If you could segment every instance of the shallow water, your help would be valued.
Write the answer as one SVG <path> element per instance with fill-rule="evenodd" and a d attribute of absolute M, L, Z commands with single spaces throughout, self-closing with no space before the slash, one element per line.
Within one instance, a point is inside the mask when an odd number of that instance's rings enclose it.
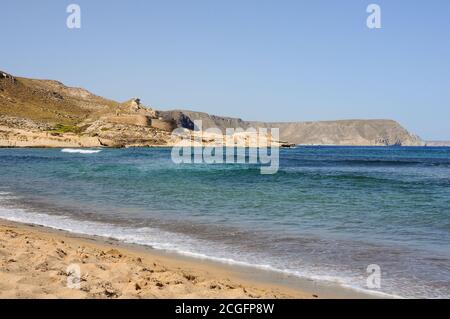
<path fill-rule="evenodd" d="M 274 175 L 261 175 L 258 166 L 249 164 L 177 165 L 170 160 L 170 149 L 104 149 L 100 152 L 69 152 L 58 149 L 0 149 L 0 218 L 31 222 L 81 233 L 114 237 L 125 241 L 233 263 L 247 264 L 308 278 L 331 281 L 366 290 L 367 265 L 375 264 L 381 266 L 381 288 L 372 290 L 404 297 L 450 297 L 450 148 L 314 147 L 280 150 L 280 171 Z"/>

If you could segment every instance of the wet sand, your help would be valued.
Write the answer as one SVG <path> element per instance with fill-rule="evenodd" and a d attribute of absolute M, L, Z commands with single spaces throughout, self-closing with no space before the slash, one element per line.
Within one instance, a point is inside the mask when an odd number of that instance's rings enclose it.
<path fill-rule="evenodd" d="M 81 235 L 39 226 L 0 220 L 0 298 L 185 298 L 284 298 L 308 299 L 323 298 L 373 298 L 373 296 L 336 286 L 252 268 L 218 263 L 161 251 L 142 246 L 127 244 L 107 238 Z"/>

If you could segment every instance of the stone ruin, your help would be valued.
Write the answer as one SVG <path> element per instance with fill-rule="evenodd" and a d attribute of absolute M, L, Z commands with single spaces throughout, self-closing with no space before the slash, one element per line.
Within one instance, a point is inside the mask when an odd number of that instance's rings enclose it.
<path fill-rule="evenodd" d="M 139 102 L 141 102 L 139 98 L 134 98 L 130 101 L 130 105 L 133 110 L 139 110 L 141 107 L 141 103 Z"/>

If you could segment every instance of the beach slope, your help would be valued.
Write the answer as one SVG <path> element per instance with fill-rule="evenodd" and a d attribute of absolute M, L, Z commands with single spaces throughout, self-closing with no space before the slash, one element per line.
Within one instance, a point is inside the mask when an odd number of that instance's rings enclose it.
<path fill-rule="evenodd" d="M 84 237 L 36 226 L 0 221 L 0 298 L 149 298 L 312 298 L 312 295 L 283 287 L 244 281 L 223 269 L 213 267 L 200 261 L 196 262 L 154 254 L 149 250 L 140 250 L 125 246 L 115 241 Z M 76 267 L 80 269 L 81 275 L 78 288 L 74 279 Z"/>

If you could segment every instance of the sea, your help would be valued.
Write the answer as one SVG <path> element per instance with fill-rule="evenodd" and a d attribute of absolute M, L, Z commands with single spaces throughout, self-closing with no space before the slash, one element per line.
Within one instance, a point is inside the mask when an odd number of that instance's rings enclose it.
<path fill-rule="evenodd" d="M 103 236 L 160 250 L 223 263 L 243 265 L 305 279 L 336 284 L 348 288 L 385 296 L 408 298 L 450 298 L 450 147 L 327 147 L 299 146 L 291 149 L 280 149 L 279 171 L 272 175 L 264 175 L 257 164 L 215 164 L 173 163 L 170 148 L 91 149 L 0 149 L 0 218 L 46 226 L 81 234 Z"/>

